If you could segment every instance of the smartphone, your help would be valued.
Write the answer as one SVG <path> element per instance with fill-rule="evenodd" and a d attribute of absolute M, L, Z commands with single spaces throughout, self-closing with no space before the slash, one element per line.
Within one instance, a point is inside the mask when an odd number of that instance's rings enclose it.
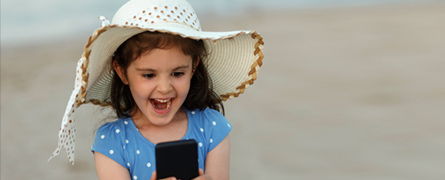
<path fill-rule="evenodd" d="M 155 149 L 156 159 L 157 178 L 161 179 L 169 177 L 175 177 L 182 180 L 190 180 L 198 176 L 199 176 L 198 157 L 198 146 L 196 140 L 179 140 L 181 141 L 176 141 L 160 143 L 156 145 Z"/>

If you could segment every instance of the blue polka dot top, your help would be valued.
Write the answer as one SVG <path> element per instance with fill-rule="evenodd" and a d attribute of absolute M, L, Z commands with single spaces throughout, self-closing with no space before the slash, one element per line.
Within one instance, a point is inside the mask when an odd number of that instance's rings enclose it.
<path fill-rule="evenodd" d="M 129 170 L 132 179 L 150 179 L 153 172 L 156 171 L 155 145 L 143 136 L 137 129 L 131 118 L 120 118 L 117 120 L 103 125 L 97 130 L 94 142 L 91 151 L 94 152 L 99 152 L 107 156 Z M 204 165 L 207 154 L 213 149 L 228 135 L 232 128 L 231 124 L 227 120 L 222 114 L 215 110 L 209 108 L 202 110 L 195 110 L 191 111 L 184 109 L 188 117 L 188 128 L 186 134 L 181 140 L 193 139 L 198 142 L 198 146 L 199 168 L 204 170 Z"/>

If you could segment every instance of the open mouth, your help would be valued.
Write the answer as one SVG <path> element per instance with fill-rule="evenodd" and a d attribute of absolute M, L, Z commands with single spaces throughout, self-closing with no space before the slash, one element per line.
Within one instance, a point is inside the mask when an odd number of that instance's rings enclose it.
<path fill-rule="evenodd" d="M 151 99 L 151 102 L 155 110 L 162 111 L 168 110 L 170 107 L 172 102 L 172 98 L 168 98 L 170 99 Z"/>

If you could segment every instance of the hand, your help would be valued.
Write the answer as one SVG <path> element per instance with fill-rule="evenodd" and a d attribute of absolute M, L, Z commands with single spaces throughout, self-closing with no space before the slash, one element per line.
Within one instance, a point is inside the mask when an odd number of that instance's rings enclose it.
<path fill-rule="evenodd" d="M 194 180 L 212 180 L 212 179 L 209 175 L 205 174 L 204 173 L 202 169 L 199 169 L 199 176 L 193 179 Z M 155 170 L 152 174 L 152 176 L 150 180 L 157 180 L 157 177 L 156 172 Z M 168 177 L 170 178 L 161 179 L 164 180 L 178 180 L 174 177 Z"/>
<path fill-rule="evenodd" d="M 157 175 L 155 170 L 152 174 L 152 178 L 151 176 L 150 180 L 157 180 Z M 176 178 L 174 177 L 171 177 L 163 179 L 164 180 L 176 180 Z"/>
<path fill-rule="evenodd" d="M 207 174 L 204 174 L 203 170 L 201 169 L 199 169 L 199 176 L 193 179 L 194 180 L 212 180 L 212 177 Z"/>
<path fill-rule="evenodd" d="M 155 170 L 152 174 L 152 178 L 151 176 L 150 180 L 157 180 L 157 175 Z M 170 178 L 161 179 L 164 180 L 176 180 L 176 178 L 174 177 L 168 177 Z"/>

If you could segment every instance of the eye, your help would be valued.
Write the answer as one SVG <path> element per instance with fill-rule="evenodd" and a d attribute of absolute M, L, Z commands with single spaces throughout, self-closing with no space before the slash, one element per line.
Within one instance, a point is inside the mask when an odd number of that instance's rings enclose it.
<path fill-rule="evenodd" d="M 173 75 L 172 76 L 179 78 L 180 77 L 184 75 L 184 72 L 175 72 L 171 74 Z"/>
<path fill-rule="evenodd" d="M 147 79 L 151 79 L 155 77 L 155 75 L 153 74 L 143 74 L 143 77 Z"/>

